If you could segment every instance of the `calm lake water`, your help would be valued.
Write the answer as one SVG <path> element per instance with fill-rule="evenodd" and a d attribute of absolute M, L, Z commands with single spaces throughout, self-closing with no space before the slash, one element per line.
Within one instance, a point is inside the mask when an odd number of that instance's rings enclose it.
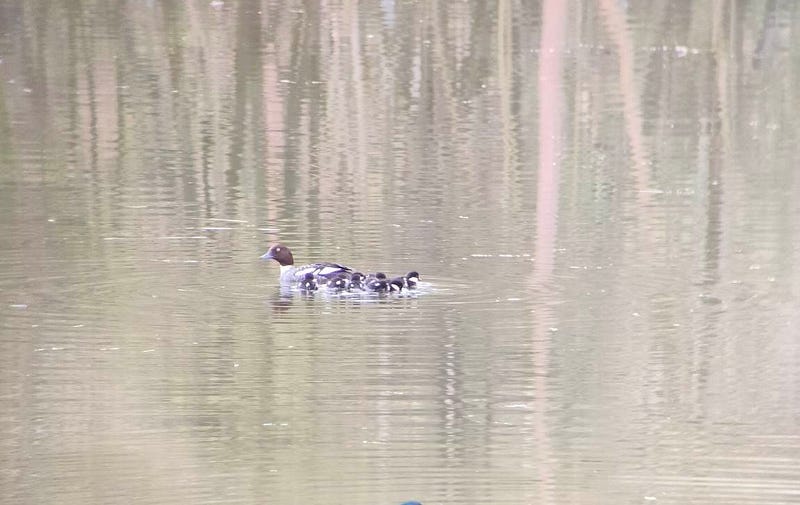
<path fill-rule="evenodd" d="M 800 44 L 800 10 L 792 1 L 636 2 L 614 1 L 466 2 L 48 1 L 0 0 L 0 492 L 3 504 L 394 504 L 413 499 L 435 504 L 800 504 Z M 281 292 L 277 264 L 257 259 L 276 240 L 291 246 L 298 261 L 335 260 L 369 271 L 419 271 L 426 285 L 412 296 L 348 298 Z"/>

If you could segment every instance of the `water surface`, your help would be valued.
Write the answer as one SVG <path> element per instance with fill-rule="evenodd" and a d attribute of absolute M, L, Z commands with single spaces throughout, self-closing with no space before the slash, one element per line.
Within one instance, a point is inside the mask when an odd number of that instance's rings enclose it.
<path fill-rule="evenodd" d="M 394 504 L 413 498 L 429 504 L 654 503 L 797 503 L 800 498 L 800 275 L 800 216 L 798 167 L 800 56 L 791 39 L 800 15 L 792 2 L 621 3 L 616 1 L 323 3 L 275 2 L 4 2 L 0 2 L 0 483 L 4 503 L 301 503 Z M 257 258 L 277 240 L 291 246 L 298 261 L 329 260 L 397 275 L 416 268 L 427 285 L 415 296 L 356 299 L 282 292 L 277 284 L 278 267 Z"/>

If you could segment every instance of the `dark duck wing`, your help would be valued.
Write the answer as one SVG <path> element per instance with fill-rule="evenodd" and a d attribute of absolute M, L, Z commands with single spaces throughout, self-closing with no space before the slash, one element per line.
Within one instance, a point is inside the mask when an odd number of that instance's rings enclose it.
<path fill-rule="evenodd" d="M 352 270 L 351 268 L 337 263 L 325 262 L 319 262 L 296 267 L 295 276 L 302 279 L 307 273 L 311 273 L 316 278 L 322 278 L 327 280 L 340 274 L 349 274 Z"/>

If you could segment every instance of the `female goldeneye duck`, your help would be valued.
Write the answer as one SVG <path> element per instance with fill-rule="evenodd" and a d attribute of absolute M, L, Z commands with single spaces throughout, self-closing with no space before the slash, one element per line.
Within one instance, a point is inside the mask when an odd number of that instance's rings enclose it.
<path fill-rule="evenodd" d="M 313 274 L 309 272 L 305 274 L 303 279 L 298 282 L 298 289 L 305 291 L 314 291 L 318 289 L 316 281 Z"/>
<path fill-rule="evenodd" d="M 360 272 L 353 272 L 350 277 L 349 290 L 363 290 L 365 286 L 364 285 L 365 280 L 364 275 Z"/>
<path fill-rule="evenodd" d="M 377 273 L 368 275 L 366 285 L 367 289 L 374 292 L 386 292 L 389 288 L 389 284 L 384 273 L 379 272 Z"/>
<path fill-rule="evenodd" d="M 289 248 L 282 244 L 274 244 L 270 248 L 260 259 L 271 259 L 277 261 L 280 266 L 280 283 L 286 285 L 291 285 L 305 279 L 307 273 L 311 273 L 314 278 L 317 279 L 323 278 L 325 282 L 330 278 L 340 273 L 349 273 L 352 269 L 337 263 L 325 262 L 319 262 L 295 267 L 293 256 Z"/>
<path fill-rule="evenodd" d="M 397 277 L 389 281 L 388 288 L 390 292 L 402 292 L 404 284 L 404 277 Z"/>
<path fill-rule="evenodd" d="M 334 277 L 330 278 L 327 283 L 327 288 L 333 290 L 338 291 L 342 291 L 347 289 L 349 284 L 347 275 L 343 273 L 339 273 Z"/>
<path fill-rule="evenodd" d="M 412 271 L 407 273 L 404 277 L 404 284 L 407 289 L 415 289 L 419 280 L 419 273 L 415 271 Z"/>

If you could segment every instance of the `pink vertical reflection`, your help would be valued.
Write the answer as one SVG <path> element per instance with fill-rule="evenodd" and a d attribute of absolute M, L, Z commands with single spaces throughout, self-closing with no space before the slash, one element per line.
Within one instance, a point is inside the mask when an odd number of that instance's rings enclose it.
<path fill-rule="evenodd" d="M 543 5 L 540 59 L 538 82 L 539 100 L 539 158 L 536 215 L 536 238 L 535 251 L 536 265 L 534 277 L 537 286 L 548 282 L 552 274 L 558 211 L 559 189 L 559 158 L 562 148 L 562 128 L 564 104 L 562 76 L 566 12 L 566 2 L 559 0 L 546 0 Z"/>
<path fill-rule="evenodd" d="M 551 288 L 558 217 L 560 157 L 562 150 L 564 101 L 562 75 L 567 13 L 567 3 L 562 0 L 544 0 L 542 14 L 542 28 L 538 82 L 539 104 L 539 157 L 536 214 L 536 240 L 534 250 L 535 263 L 533 277 L 534 289 L 540 293 Z M 539 480 L 544 484 L 538 502 L 543 503 L 554 503 L 552 492 L 554 484 L 553 472 L 550 467 L 553 457 L 546 415 L 550 409 L 547 403 L 549 397 L 547 380 L 550 358 L 550 328 L 556 326 L 552 309 L 544 303 L 536 303 L 537 312 L 534 316 L 533 332 L 534 344 L 533 365 L 536 370 L 534 384 L 536 398 L 534 422 L 534 430 L 540 462 Z"/>

